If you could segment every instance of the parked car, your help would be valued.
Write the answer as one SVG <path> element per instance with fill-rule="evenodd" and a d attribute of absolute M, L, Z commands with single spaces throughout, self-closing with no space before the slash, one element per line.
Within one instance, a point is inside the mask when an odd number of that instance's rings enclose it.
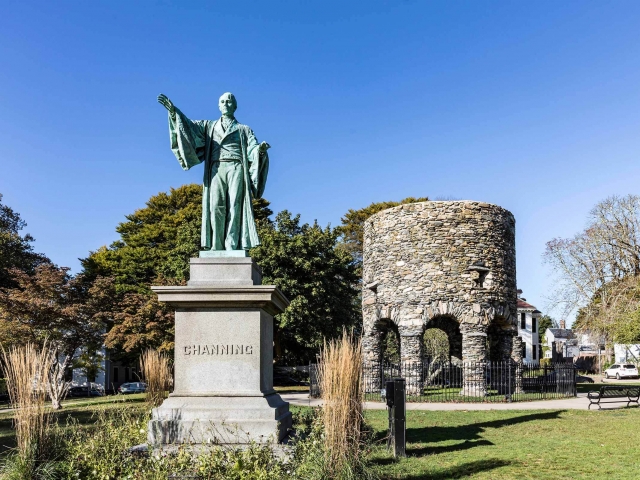
<path fill-rule="evenodd" d="M 127 394 L 142 393 L 146 392 L 147 385 L 142 382 L 131 382 L 129 383 L 125 383 L 121 385 L 118 389 L 119 393 L 123 394 Z"/>
<path fill-rule="evenodd" d="M 594 383 L 594 381 L 591 377 L 580 375 L 576 375 L 576 383 Z"/>
<path fill-rule="evenodd" d="M 85 397 L 104 396 L 104 390 L 92 385 L 90 389 L 88 386 L 80 386 L 76 385 L 70 387 L 67 393 L 67 397 Z"/>
<path fill-rule="evenodd" d="M 618 364 L 615 364 L 605 370 L 604 374 L 605 378 L 609 378 L 614 377 L 619 380 L 622 378 L 639 378 L 638 370 L 636 366 L 632 364 L 627 364 L 622 363 Z"/>

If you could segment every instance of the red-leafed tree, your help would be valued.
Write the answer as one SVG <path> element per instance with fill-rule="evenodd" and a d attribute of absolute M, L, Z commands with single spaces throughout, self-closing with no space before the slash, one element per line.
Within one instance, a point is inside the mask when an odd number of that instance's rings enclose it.
<path fill-rule="evenodd" d="M 102 347 L 104 336 L 117 304 L 114 282 L 111 278 L 98 277 L 90 281 L 83 275 L 73 276 L 69 275 L 68 268 L 61 268 L 46 262 L 36 267 L 33 275 L 18 269 L 8 270 L 15 288 L 8 287 L 0 288 L 0 343 L 5 346 L 30 342 L 42 345 L 46 342 L 54 358 L 52 370 L 51 392 L 54 408 L 59 408 L 60 397 L 64 392 L 64 371 L 82 351 L 95 351 Z"/>

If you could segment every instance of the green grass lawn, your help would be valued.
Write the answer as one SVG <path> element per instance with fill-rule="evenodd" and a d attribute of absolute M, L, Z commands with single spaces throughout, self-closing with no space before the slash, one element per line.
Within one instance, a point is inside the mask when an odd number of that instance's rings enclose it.
<path fill-rule="evenodd" d="M 565 410 L 551 411 L 453 411 L 447 412 L 409 411 L 407 418 L 407 458 L 395 460 L 386 452 L 385 439 L 387 424 L 387 411 L 366 411 L 366 420 L 373 430 L 375 442 L 371 456 L 372 465 L 383 479 L 403 479 L 407 480 L 463 478 L 486 479 L 590 479 L 594 478 L 629 479 L 640 478 L 638 466 L 640 459 L 637 447 L 640 442 L 640 409 L 632 408 L 603 411 Z M 93 422 L 92 414 L 98 406 L 109 408 L 127 403 L 133 408 L 144 408 L 143 395 L 68 400 L 66 407 L 55 416 L 58 421 L 66 423 L 66 417 L 72 417 L 82 425 Z M 0 413 L 0 456 L 15 444 L 10 412 Z M 291 407 L 294 414 L 307 407 Z"/>
<path fill-rule="evenodd" d="M 407 458 L 396 461 L 388 455 L 382 439 L 387 429 L 387 415 L 385 411 L 366 411 L 366 417 L 380 442 L 373 452 L 373 462 L 382 478 L 408 480 L 462 478 L 487 479 L 592 479 L 596 478 L 635 479 L 640 477 L 638 466 L 640 459 L 637 446 L 640 441 L 640 408 L 594 412 L 578 410 L 554 411 L 454 411 L 449 412 L 409 411 L 407 418 Z"/>

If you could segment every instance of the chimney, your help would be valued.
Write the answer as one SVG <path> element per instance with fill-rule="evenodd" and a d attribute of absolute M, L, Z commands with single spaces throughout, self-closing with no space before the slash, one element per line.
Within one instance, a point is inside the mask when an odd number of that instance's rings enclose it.
<path fill-rule="evenodd" d="M 560 320 L 559 324 L 561 329 L 565 329 L 566 327 L 566 321 L 564 320 Z"/>

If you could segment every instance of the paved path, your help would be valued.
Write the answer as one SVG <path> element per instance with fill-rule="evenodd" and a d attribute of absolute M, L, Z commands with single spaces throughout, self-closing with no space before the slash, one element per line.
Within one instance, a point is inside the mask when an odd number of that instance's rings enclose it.
<path fill-rule="evenodd" d="M 538 410 L 545 409 L 556 410 L 575 409 L 586 410 L 590 402 L 589 401 L 586 393 L 581 393 L 575 398 L 507 403 L 419 403 L 407 402 L 407 410 L 421 410 L 444 411 L 461 410 L 465 411 L 474 410 Z M 293 405 L 304 406 L 318 406 L 322 405 L 322 399 L 310 399 L 306 393 L 296 393 L 290 394 L 282 393 L 281 397 L 286 401 Z M 386 409 L 386 404 L 381 402 L 365 402 L 365 409 L 380 410 Z M 627 406 L 624 402 L 619 404 L 603 405 L 602 409 L 613 409 Z M 592 410 L 597 410 L 597 407 L 593 407 Z"/>

